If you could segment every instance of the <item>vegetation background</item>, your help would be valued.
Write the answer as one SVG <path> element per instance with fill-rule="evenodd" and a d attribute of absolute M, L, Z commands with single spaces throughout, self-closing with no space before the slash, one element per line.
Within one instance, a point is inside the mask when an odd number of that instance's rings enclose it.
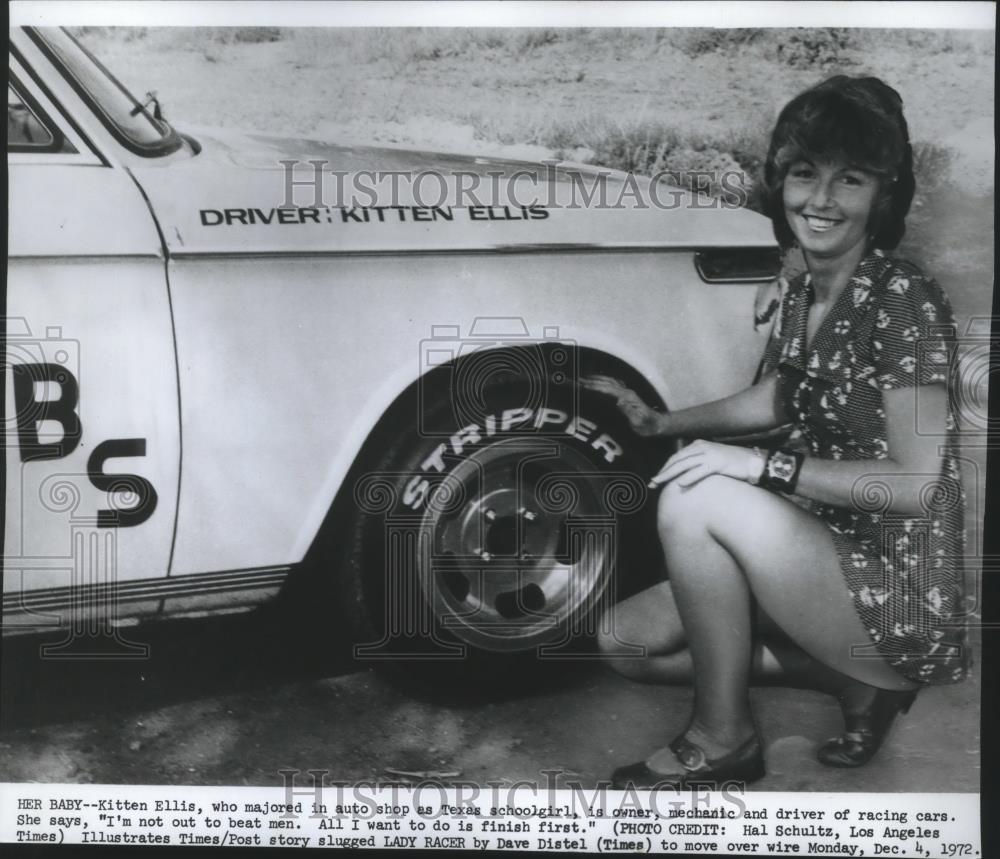
<path fill-rule="evenodd" d="M 704 170 L 743 170 L 750 186 L 758 170 L 777 111 L 789 98 L 808 86 L 835 73 L 878 75 L 902 94 L 914 144 L 919 189 L 904 250 L 939 276 L 954 293 L 959 310 L 987 312 L 993 266 L 993 232 L 995 47 L 993 31 L 843 29 L 729 29 L 309 28 L 247 27 L 210 28 L 82 27 L 74 31 L 137 96 L 156 89 L 167 117 L 181 124 L 208 125 L 358 144 L 398 145 L 533 159 L 556 157 L 647 173 L 663 169 L 680 174 Z"/>

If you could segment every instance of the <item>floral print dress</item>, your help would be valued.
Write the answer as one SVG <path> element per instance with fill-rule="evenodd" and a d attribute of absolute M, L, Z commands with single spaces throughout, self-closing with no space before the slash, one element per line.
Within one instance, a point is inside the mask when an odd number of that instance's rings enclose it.
<path fill-rule="evenodd" d="M 955 338 L 951 305 L 937 284 L 913 265 L 875 250 L 865 257 L 820 324 L 806 349 L 808 315 L 813 293 L 807 271 L 789 283 L 782 302 L 781 314 L 765 350 L 764 369 L 777 372 L 782 399 L 793 428 L 788 445 L 814 457 L 841 460 L 882 459 L 889 456 L 882 391 L 910 385 L 947 384 Z M 964 679 L 970 664 L 963 614 L 964 496 L 956 455 L 955 420 L 949 404 L 947 435 L 941 439 L 944 454 L 941 474 L 929 477 L 921 499 L 923 515 L 906 517 L 889 511 L 890 487 L 876 479 L 860 483 L 853 506 L 843 507 L 796 499 L 828 524 L 838 552 L 845 583 L 872 642 L 856 647 L 855 657 L 883 656 L 903 676 L 920 683 L 951 683 Z M 920 431 L 919 405 L 914 425 Z"/>

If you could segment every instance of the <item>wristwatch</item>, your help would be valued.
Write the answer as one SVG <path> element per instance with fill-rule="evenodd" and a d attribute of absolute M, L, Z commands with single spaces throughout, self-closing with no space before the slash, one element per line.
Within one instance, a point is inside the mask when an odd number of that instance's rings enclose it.
<path fill-rule="evenodd" d="M 804 458 L 803 453 L 782 449 L 771 451 L 768 457 L 759 483 L 766 488 L 793 494 Z"/>

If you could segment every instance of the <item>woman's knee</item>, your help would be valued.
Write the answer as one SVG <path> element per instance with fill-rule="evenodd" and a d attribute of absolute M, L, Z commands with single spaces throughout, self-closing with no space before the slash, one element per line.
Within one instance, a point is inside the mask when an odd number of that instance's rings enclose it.
<path fill-rule="evenodd" d="M 596 639 L 597 646 L 600 653 L 603 657 L 607 658 L 615 655 L 618 648 L 618 642 L 613 634 L 614 626 L 614 617 L 615 607 L 613 606 L 604 611 L 600 617 Z"/>
<path fill-rule="evenodd" d="M 662 489 L 658 504 L 658 525 L 660 532 L 695 527 L 706 527 L 713 517 L 726 508 L 727 502 L 737 481 L 718 475 L 712 475 L 689 487 L 680 487 L 675 480 L 668 484 Z"/>
<path fill-rule="evenodd" d="M 597 645 L 605 663 L 616 672 L 630 679 L 643 680 L 648 674 L 649 657 L 655 655 L 647 642 L 637 641 L 640 636 L 636 635 L 640 630 L 636 629 L 626 632 L 613 614 L 614 609 L 610 609 L 603 619 L 597 635 Z"/>
<path fill-rule="evenodd" d="M 645 655 L 645 643 L 635 640 L 641 637 L 642 630 L 627 622 L 628 613 L 620 608 L 623 604 L 619 604 L 606 610 L 601 617 L 596 638 L 598 648 L 601 655 L 607 660 L 617 661 L 626 655 Z"/>
<path fill-rule="evenodd" d="M 647 657 L 667 654 L 683 647 L 685 643 L 683 627 L 669 582 L 661 582 L 606 609 L 600 619 L 596 639 L 600 654 L 610 660 L 640 660 Z"/>

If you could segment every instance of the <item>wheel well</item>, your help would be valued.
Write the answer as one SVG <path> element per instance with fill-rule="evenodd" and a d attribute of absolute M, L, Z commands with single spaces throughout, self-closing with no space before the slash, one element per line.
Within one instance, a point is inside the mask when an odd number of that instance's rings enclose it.
<path fill-rule="evenodd" d="M 454 387 L 459 372 L 479 355 L 489 355 L 492 368 L 509 373 L 511 380 L 516 379 L 519 368 L 545 366 L 544 362 L 554 350 L 570 348 L 558 343 L 542 343 L 476 352 L 438 366 L 410 384 L 383 413 L 355 457 L 303 561 L 303 566 L 312 567 L 337 548 L 337 538 L 349 535 L 356 513 L 353 488 L 358 478 L 376 466 L 380 459 L 398 437 L 400 423 L 411 419 L 422 397 L 431 396 L 437 400 Z M 584 347 L 572 347 L 570 351 L 574 366 L 562 384 L 572 384 L 572 379 L 594 374 L 604 374 L 618 378 L 654 407 L 665 409 L 666 405 L 648 379 L 630 364 L 606 352 Z M 524 360 L 528 349 L 532 352 L 531 361 Z"/>

